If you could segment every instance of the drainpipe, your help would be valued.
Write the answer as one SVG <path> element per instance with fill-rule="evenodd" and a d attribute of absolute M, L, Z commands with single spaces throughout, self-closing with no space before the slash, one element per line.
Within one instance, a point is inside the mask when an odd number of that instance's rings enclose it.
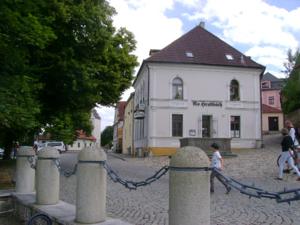
<path fill-rule="evenodd" d="M 148 106 L 147 109 L 147 124 L 148 132 L 147 137 L 148 135 L 147 142 L 147 148 L 149 148 L 150 136 L 150 125 L 149 121 L 150 109 L 150 69 L 148 64 L 146 64 L 147 70 L 148 74 L 147 72 L 148 83 L 147 87 L 148 91 L 147 96 L 148 94 L 147 99 Z"/>

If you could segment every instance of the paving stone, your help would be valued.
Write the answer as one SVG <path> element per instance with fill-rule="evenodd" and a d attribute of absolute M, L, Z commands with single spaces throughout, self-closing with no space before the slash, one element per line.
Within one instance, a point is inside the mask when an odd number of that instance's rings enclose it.
<path fill-rule="evenodd" d="M 287 225 L 291 224 L 300 225 L 300 212 L 299 214 L 300 201 L 293 202 L 291 205 L 285 203 L 277 204 L 276 201 L 267 199 L 250 199 L 233 189 L 229 195 L 225 195 L 225 188 L 217 181 L 215 181 L 215 193 L 211 195 L 211 225 L 247 225 L 276 224 Z M 107 207 L 107 212 L 109 216 L 121 219 L 137 225 L 168 225 L 168 174 L 149 186 L 141 187 L 136 191 L 129 191 L 119 184 L 108 180 Z M 280 191 L 286 188 L 299 188 L 300 182 L 296 181 L 296 175 L 290 174 L 284 176 L 284 181 L 278 181 L 274 179 L 278 173 L 278 168 L 275 161 L 280 153 L 280 143 L 281 139 L 280 135 L 270 135 L 265 137 L 265 148 L 261 149 L 257 149 L 234 151 L 239 157 L 225 159 L 225 174 L 247 184 L 255 183 L 256 186 L 269 191 Z M 108 163 L 125 179 L 138 181 L 147 178 L 164 165 L 169 164 L 169 157 L 135 158 L 125 158 L 125 161 L 111 156 L 108 159 Z M 69 178 L 62 178 L 61 185 L 61 199 L 70 203 L 74 204 L 75 200 L 75 190 L 76 176 Z"/>

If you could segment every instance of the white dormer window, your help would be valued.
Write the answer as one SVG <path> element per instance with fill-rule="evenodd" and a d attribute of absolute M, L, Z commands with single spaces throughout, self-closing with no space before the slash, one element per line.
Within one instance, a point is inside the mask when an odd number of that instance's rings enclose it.
<path fill-rule="evenodd" d="M 193 58 L 194 56 L 192 52 L 188 51 L 184 53 L 186 54 L 186 56 L 190 58 Z"/>
<path fill-rule="evenodd" d="M 226 54 L 225 57 L 226 55 L 226 59 L 231 61 L 234 60 L 233 56 L 230 54 Z"/>

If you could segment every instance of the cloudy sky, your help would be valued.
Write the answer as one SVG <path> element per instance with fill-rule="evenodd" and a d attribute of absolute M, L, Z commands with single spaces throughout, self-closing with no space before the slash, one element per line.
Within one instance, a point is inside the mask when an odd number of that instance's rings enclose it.
<path fill-rule="evenodd" d="M 288 49 L 294 50 L 300 46 L 300 0 L 187 0 L 109 0 L 110 4 L 115 8 L 118 14 L 114 18 L 114 25 L 117 27 L 125 27 L 129 30 L 134 33 L 137 44 L 136 54 L 140 63 L 147 57 L 150 49 L 161 49 L 176 39 L 196 26 L 203 20 L 205 23 L 205 28 L 237 49 L 247 55 L 259 63 L 267 67 L 266 71 L 270 72 L 278 77 L 285 76 L 281 73 L 283 63 L 286 59 L 286 53 Z M 114 116 L 114 109 L 111 108 L 101 107 L 100 112 L 102 119 L 102 130 L 108 125 L 112 125 Z M 122 100 L 126 100 L 133 89 L 130 89 L 123 94 Z"/>

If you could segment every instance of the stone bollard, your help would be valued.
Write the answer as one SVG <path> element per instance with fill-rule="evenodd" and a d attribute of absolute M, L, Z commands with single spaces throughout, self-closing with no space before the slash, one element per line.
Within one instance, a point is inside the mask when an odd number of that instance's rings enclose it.
<path fill-rule="evenodd" d="M 105 221 L 106 217 L 106 172 L 102 164 L 98 164 L 106 160 L 106 155 L 102 149 L 94 147 L 89 147 L 84 149 L 80 152 L 78 156 L 77 179 L 77 185 L 76 208 L 76 222 L 89 224 L 90 223 L 97 223 Z"/>
<path fill-rule="evenodd" d="M 36 203 L 42 205 L 53 205 L 59 203 L 59 171 L 54 161 L 52 161 L 59 158 L 59 152 L 54 148 L 50 147 L 46 147 L 38 152 L 38 157 L 36 171 L 36 177 L 37 175 L 36 184 Z"/>
<path fill-rule="evenodd" d="M 170 163 L 169 197 L 169 225 L 210 225 L 210 185 L 209 181 L 210 173 L 209 171 L 204 171 L 198 168 L 204 167 L 208 167 L 210 161 L 204 151 L 196 147 L 187 146 L 177 150 L 176 154 L 172 156 Z"/>
<path fill-rule="evenodd" d="M 34 157 L 35 153 L 32 147 L 28 146 L 24 146 L 22 147 L 21 147 L 17 154 L 16 175 L 16 192 L 19 193 L 31 193 L 35 191 L 35 171 L 31 166 L 30 162 L 28 160 L 29 157 Z"/>

